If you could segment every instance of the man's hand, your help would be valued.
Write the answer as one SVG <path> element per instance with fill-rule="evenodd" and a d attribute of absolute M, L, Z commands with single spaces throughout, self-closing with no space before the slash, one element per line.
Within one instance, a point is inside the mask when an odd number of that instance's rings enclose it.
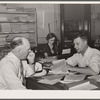
<path fill-rule="evenodd" d="M 33 64 L 34 62 L 35 57 L 35 53 L 32 51 L 31 51 L 28 56 L 27 58 L 29 62 L 29 64 Z"/>
<path fill-rule="evenodd" d="M 73 67 L 69 65 L 67 65 L 63 67 L 62 70 L 64 72 L 66 72 L 70 70 L 71 71 L 73 71 Z"/>

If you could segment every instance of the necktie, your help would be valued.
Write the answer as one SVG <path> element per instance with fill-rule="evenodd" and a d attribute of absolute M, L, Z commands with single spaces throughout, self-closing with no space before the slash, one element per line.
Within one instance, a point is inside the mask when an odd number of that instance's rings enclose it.
<path fill-rule="evenodd" d="M 26 85 L 26 81 L 24 75 L 24 70 L 23 65 L 21 60 L 21 64 L 20 68 L 21 72 L 19 73 L 21 73 L 22 83 L 24 85 Z"/>

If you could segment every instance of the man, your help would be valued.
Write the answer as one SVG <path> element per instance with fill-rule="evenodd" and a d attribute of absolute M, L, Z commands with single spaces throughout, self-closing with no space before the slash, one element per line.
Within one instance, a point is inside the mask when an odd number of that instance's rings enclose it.
<path fill-rule="evenodd" d="M 12 41 L 10 47 L 11 45 L 11 50 L 12 48 L 11 52 L 10 52 L 1 60 L 0 65 L 0 89 L 26 89 L 26 88 L 23 84 L 24 81 L 24 77 L 26 77 L 31 75 L 35 73 L 34 68 L 33 61 L 34 63 L 35 54 L 31 51 L 30 47 L 30 43 L 29 42 L 26 38 L 20 37 L 15 37 Z M 24 60 L 28 59 L 29 64 Z"/>
<path fill-rule="evenodd" d="M 89 47 L 88 45 L 88 41 L 87 37 L 85 33 L 78 33 L 76 37 L 74 39 L 74 45 L 76 46 L 74 46 L 77 52 L 76 54 L 75 54 L 71 57 L 66 60 L 67 64 L 62 70 L 66 72 L 69 71 L 74 71 L 88 75 L 95 75 L 99 74 L 100 70 L 100 51 L 94 48 Z"/>

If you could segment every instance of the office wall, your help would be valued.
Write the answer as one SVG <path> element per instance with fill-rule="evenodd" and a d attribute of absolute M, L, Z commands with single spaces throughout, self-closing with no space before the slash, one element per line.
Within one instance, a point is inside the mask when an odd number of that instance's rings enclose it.
<path fill-rule="evenodd" d="M 46 43 L 46 39 L 45 38 L 46 36 L 49 32 L 48 22 L 50 25 L 50 31 L 55 33 L 58 39 L 60 40 L 60 5 L 56 4 L 22 4 L 19 6 L 24 6 L 26 8 L 36 8 L 37 14 L 37 25 L 38 31 L 37 29 L 38 35 L 38 42 L 39 44 L 44 43 Z"/>
<path fill-rule="evenodd" d="M 91 7 L 91 36 L 94 41 L 98 36 L 99 34 L 100 36 L 100 4 L 92 4 Z"/>
<path fill-rule="evenodd" d="M 6 4 L 13 8 L 19 7 L 30 8 L 36 8 L 37 16 L 37 27 L 38 41 L 39 44 L 42 44 L 47 42 L 45 37 L 46 37 L 49 32 L 49 31 L 48 22 L 50 26 L 50 31 L 56 34 L 57 37 L 60 41 L 60 5 L 56 4 L 40 4 L 42 3 L 38 4 L 30 3 L 32 4 L 28 3 L 30 4 L 20 3 L 22 4 L 18 3 L 20 4 L 15 3 L 17 4 Z"/>
<path fill-rule="evenodd" d="M 64 6 L 65 20 L 73 20 L 71 19 L 76 20 L 80 20 L 84 19 L 84 5 L 82 4 L 68 4 Z"/>

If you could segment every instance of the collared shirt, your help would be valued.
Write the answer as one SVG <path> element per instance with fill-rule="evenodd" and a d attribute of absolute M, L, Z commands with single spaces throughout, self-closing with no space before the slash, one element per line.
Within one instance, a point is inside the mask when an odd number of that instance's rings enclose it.
<path fill-rule="evenodd" d="M 20 68 L 21 64 L 19 59 L 11 52 L 9 53 L 1 60 L 0 65 L 0 89 L 4 89 L 2 90 L 7 89 L 11 90 L 9 89 L 13 90 L 11 89 L 17 90 L 15 89 L 19 90 L 17 89 L 23 90 L 21 89 L 26 89 L 26 88 L 22 83 L 21 69 Z M 24 61 L 23 63 L 24 71 L 24 77 L 26 77 L 32 74 L 33 72 L 32 68 Z"/>
<path fill-rule="evenodd" d="M 66 60 L 66 62 L 70 65 L 74 66 L 78 65 L 80 67 L 89 67 L 94 70 L 97 74 L 100 72 L 100 51 L 94 48 L 88 47 L 88 48 L 85 53 L 86 54 L 82 55 L 78 53 L 75 54 L 71 57 Z"/>

